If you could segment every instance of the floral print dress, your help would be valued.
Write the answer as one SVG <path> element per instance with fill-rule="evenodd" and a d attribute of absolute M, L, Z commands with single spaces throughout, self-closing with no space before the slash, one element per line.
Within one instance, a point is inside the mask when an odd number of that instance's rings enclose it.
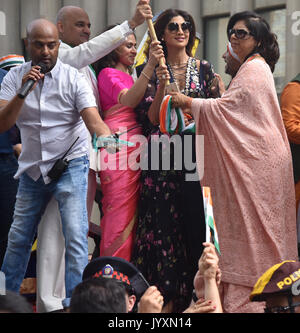
<path fill-rule="evenodd" d="M 173 300 L 173 312 L 182 312 L 189 306 L 193 288 L 193 279 L 197 269 L 197 265 L 203 249 L 202 244 L 205 240 L 205 227 L 202 192 L 199 180 L 193 181 L 185 181 L 187 173 L 196 173 L 196 168 L 190 171 L 186 170 L 184 166 L 184 140 L 189 140 L 194 162 L 196 161 L 195 150 L 195 136 L 191 134 L 181 135 L 182 143 L 182 161 L 183 169 L 178 166 L 179 161 L 175 157 L 175 148 L 161 139 L 162 134 L 157 126 L 151 125 L 147 116 L 147 112 L 154 98 L 158 81 L 154 75 L 148 87 L 143 101 L 136 110 L 138 119 L 143 125 L 144 134 L 148 136 L 148 149 L 144 156 L 148 164 L 148 170 L 142 171 L 141 180 L 141 192 L 139 206 L 139 214 L 136 233 L 136 238 L 133 252 L 132 261 L 145 277 L 151 285 L 156 285 L 162 293 L 166 304 Z M 203 98 L 210 97 L 209 92 L 214 78 L 214 74 L 211 64 L 202 59 L 199 73 L 195 58 L 189 58 L 186 73 L 186 85 L 183 93 L 192 97 Z M 170 169 L 164 170 L 162 161 L 170 154 Z M 160 161 L 153 170 L 153 155 L 150 154 L 151 150 L 159 154 L 159 159 L 155 157 L 155 162 Z"/>

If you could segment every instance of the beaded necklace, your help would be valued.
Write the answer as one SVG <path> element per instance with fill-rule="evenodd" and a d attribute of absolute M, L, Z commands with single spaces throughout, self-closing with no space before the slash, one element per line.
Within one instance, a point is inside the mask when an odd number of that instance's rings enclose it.
<path fill-rule="evenodd" d="M 197 62 L 195 58 L 189 57 L 189 58 L 186 65 L 185 82 L 185 87 L 180 91 L 184 94 L 191 97 L 196 98 L 200 97 L 201 98 L 205 98 L 205 93 L 206 85 L 206 81 L 200 82 L 199 71 L 197 66 Z M 171 78 L 170 82 L 176 82 L 173 71 L 170 65 L 167 62 L 167 66 L 170 73 Z M 202 61 L 201 61 L 201 67 L 202 65 Z"/>

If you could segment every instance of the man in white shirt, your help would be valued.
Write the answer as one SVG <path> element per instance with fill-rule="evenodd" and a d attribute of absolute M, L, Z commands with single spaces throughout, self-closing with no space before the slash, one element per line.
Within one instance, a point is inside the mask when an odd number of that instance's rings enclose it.
<path fill-rule="evenodd" d="M 89 65 L 101 58 L 122 44 L 126 39 L 128 35 L 132 34 L 133 30 L 147 19 L 152 17 L 152 13 L 149 4 L 149 0 L 140 0 L 137 5 L 134 15 L 131 20 L 126 21 L 112 29 L 90 40 L 91 24 L 87 13 L 81 8 L 73 6 L 62 7 L 58 13 L 56 22 L 61 42 L 58 55 L 61 61 L 74 67 L 84 74 L 94 93 L 98 106 L 99 106 L 99 96 L 96 76 L 93 70 Z M 61 231 L 61 226 L 60 217 L 56 200 L 53 198 L 49 204 L 43 217 L 38 230 L 37 269 L 37 312 L 49 312 L 58 310 L 62 308 L 61 301 L 64 297 L 65 290 L 64 285 L 64 254 L 65 248 L 63 235 Z M 95 196 L 96 186 L 96 172 L 99 171 L 99 160 L 98 155 L 90 145 L 89 153 L 90 167 L 88 181 L 88 193 L 87 202 L 88 218 L 90 219 L 91 212 Z"/>
<path fill-rule="evenodd" d="M 6 289 L 18 293 L 24 277 L 34 236 L 39 222 L 44 211 L 52 196 L 58 201 L 66 245 L 66 274 L 65 278 L 66 296 L 65 303 L 67 307 L 73 290 L 82 278 L 82 272 L 88 262 L 88 246 L 87 242 L 88 222 L 86 205 L 87 179 L 89 166 L 88 155 L 88 138 L 86 128 L 90 131 L 91 135 L 106 136 L 111 134 L 110 130 L 100 117 L 94 95 L 83 74 L 76 69 L 63 63 L 58 59 L 59 41 L 58 31 L 54 24 L 44 19 L 34 20 L 28 27 L 26 45 L 32 61 L 13 69 L 7 74 L 2 83 L 0 95 L 0 132 L 6 131 L 16 123 L 20 129 L 22 141 L 22 152 L 19 159 L 19 168 L 15 177 L 20 179 L 15 209 L 14 220 L 9 233 L 8 244 L 2 267 L 3 272 L 6 278 Z M 65 166 L 59 176 L 55 177 L 49 173 L 58 160 L 63 158 Z M 34 82 L 33 87 L 27 96 L 21 95 L 20 90 L 29 79 Z M 42 64 L 44 73 L 40 71 Z"/>

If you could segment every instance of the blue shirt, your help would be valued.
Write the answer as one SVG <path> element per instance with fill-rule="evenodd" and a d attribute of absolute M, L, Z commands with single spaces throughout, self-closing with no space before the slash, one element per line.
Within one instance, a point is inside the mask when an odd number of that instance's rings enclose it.
<path fill-rule="evenodd" d="M 13 147 L 11 142 L 10 139 L 9 131 L 0 134 L 0 155 L 1 153 L 4 154 L 13 153 Z M 0 68 L 0 84 L 1 84 L 4 77 L 7 73 L 8 72 Z M 0 89 L 1 91 L 1 87 Z"/>

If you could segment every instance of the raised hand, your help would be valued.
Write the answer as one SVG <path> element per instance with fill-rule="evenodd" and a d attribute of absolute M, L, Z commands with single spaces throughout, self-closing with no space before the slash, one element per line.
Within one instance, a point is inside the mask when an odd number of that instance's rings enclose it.
<path fill-rule="evenodd" d="M 148 63 L 154 67 L 158 64 L 160 59 L 163 58 L 164 58 L 164 54 L 163 49 L 160 42 L 158 41 L 152 41 L 150 45 L 149 58 Z"/>
<path fill-rule="evenodd" d="M 138 307 L 138 313 L 161 313 L 164 302 L 164 299 L 159 290 L 154 286 L 150 286 L 152 287 L 149 287 L 141 298 Z"/>
<path fill-rule="evenodd" d="M 135 12 L 133 17 L 129 22 L 128 20 L 129 26 L 133 29 L 142 24 L 148 19 L 152 19 L 153 17 L 151 8 L 149 4 L 149 1 L 151 0 L 139 0 L 138 4 L 137 4 Z"/>

